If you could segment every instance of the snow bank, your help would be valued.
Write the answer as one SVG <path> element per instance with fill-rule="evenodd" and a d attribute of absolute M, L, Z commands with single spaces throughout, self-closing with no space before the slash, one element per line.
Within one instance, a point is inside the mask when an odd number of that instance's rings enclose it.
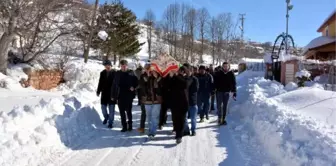
<path fill-rule="evenodd" d="M 0 112 L 0 165 L 3 166 L 21 165 L 19 166 L 32 165 L 44 165 L 44 162 L 52 161 L 64 153 L 66 147 L 70 148 L 76 145 L 80 139 L 86 136 L 95 129 L 95 126 L 100 125 L 101 121 L 99 115 L 92 105 L 87 105 L 81 102 L 75 97 L 70 97 L 62 99 L 54 99 L 47 101 L 41 100 L 39 104 L 33 107 L 25 105 L 26 106 L 15 108 L 10 113 Z"/>
<path fill-rule="evenodd" d="M 44 92 L 29 88 L 25 89 L 18 84 L 20 80 L 27 77 L 22 70 L 26 66 L 19 65 L 13 66 L 9 69 L 8 76 L 0 74 L 0 83 L 5 80 L 9 89 L 0 89 L 0 93 L 6 97 L 0 98 L 0 103 L 6 103 L 5 110 L 0 109 L 0 165 L 4 166 L 21 165 L 19 166 L 32 165 L 46 165 L 52 163 L 69 149 L 75 148 L 80 142 L 96 130 L 97 126 L 101 125 L 101 114 L 94 107 L 99 99 L 95 94 L 96 88 L 100 73 L 104 68 L 99 61 L 90 60 L 85 65 L 82 58 L 77 59 L 72 59 L 70 63 L 66 66 L 65 79 L 67 83 L 62 85 L 56 89 L 56 92 Z M 15 101 L 16 106 L 6 107 L 11 100 Z M 43 98 L 36 104 L 28 104 L 29 102 Z M 52 98 L 50 94 L 55 94 Z M 26 102 L 19 103 L 21 100 Z M 61 97 L 61 94 L 66 94 Z"/>
<path fill-rule="evenodd" d="M 19 82 L 23 79 L 27 80 L 29 76 L 24 73 L 24 68 L 31 68 L 31 66 L 24 64 L 17 64 L 19 65 L 9 66 L 9 68 L 7 70 L 7 75 L 2 75 L 4 74 L 0 73 L 0 88 L 5 88 L 11 90 L 23 89 L 23 88 Z"/>
<path fill-rule="evenodd" d="M 293 82 L 289 82 L 285 87 L 285 90 L 288 91 L 292 91 L 297 89 L 298 87 L 298 85 L 297 84 Z"/>
<path fill-rule="evenodd" d="M 329 92 L 316 88 L 304 88 L 289 92 L 279 83 L 267 80 L 261 77 L 251 77 L 248 72 L 237 78 L 238 84 L 238 101 L 232 103 L 230 109 L 232 113 L 231 118 L 237 117 L 242 120 L 238 123 L 232 122 L 233 133 L 236 135 L 239 146 L 245 145 L 254 147 L 252 149 L 257 153 L 264 153 L 272 159 L 266 164 L 273 165 L 284 165 L 298 166 L 302 165 L 321 166 L 332 166 L 336 164 L 336 133 L 335 124 L 336 99 Z M 244 147 L 248 150 L 250 148 Z"/>
<path fill-rule="evenodd" d="M 59 88 L 65 90 L 66 89 L 71 90 L 75 89 L 75 90 L 79 89 L 84 90 L 95 91 L 101 71 L 105 68 L 104 67 L 103 65 L 101 65 L 99 61 L 95 61 L 91 60 L 89 62 L 85 64 L 85 63 L 77 61 L 74 61 L 70 62 L 66 68 L 64 75 L 64 80 L 67 82 Z"/>

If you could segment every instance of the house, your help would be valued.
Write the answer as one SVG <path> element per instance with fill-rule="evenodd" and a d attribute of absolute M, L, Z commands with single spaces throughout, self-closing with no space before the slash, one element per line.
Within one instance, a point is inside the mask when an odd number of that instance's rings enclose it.
<path fill-rule="evenodd" d="M 317 76 L 327 78 L 323 83 L 327 84 L 336 85 L 336 27 L 336 10 L 334 10 L 325 21 L 321 24 L 317 30 L 322 35 L 314 39 L 305 47 L 301 55 L 303 55 L 306 60 L 307 61 L 303 62 L 304 68 L 311 72 L 311 79 L 315 79 Z M 336 91 L 336 88 L 332 88 L 335 89 Z"/>
<path fill-rule="evenodd" d="M 318 32 L 323 34 L 321 36 L 314 39 L 305 47 L 301 55 L 302 55 L 307 59 L 312 59 L 322 61 L 326 61 L 335 60 L 336 58 L 336 52 L 335 54 L 336 48 L 336 10 L 334 10 L 330 15 L 320 26 L 317 31 Z"/>

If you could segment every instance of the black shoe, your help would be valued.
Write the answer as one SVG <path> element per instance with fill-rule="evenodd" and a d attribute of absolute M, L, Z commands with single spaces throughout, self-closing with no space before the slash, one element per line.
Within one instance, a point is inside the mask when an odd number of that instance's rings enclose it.
<path fill-rule="evenodd" d="M 104 119 L 103 121 L 103 125 L 106 125 L 108 120 L 109 119 Z"/>
<path fill-rule="evenodd" d="M 177 138 L 176 141 L 177 144 L 180 144 L 182 142 L 182 138 Z"/>
<path fill-rule="evenodd" d="M 222 124 L 223 125 L 227 125 L 227 122 L 224 120 Z"/>
<path fill-rule="evenodd" d="M 204 121 L 204 119 L 202 117 L 199 122 L 199 123 L 203 123 Z"/>
<path fill-rule="evenodd" d="M 163 128 L 163 126 L 161 125 L 157 128 L 160 130 L 164 129 Z"/>
<path fill-rule="evenodd" d="M 206 116 L 206 120 L 209 120 L 209 116 Z"/>
<path fill-rule="evenodd" d="M 194 130 L 191 135 L 192 136 L 196 136 L 196 132 Z"/>
<path fill-rule="evenodd" d="M 128 129 L 126 130 L 131 131 L 133 130 L 132 125 L 128 125 Z"/>
<path fill-rule="evenodd" d="M 128 129 L 124 128 L 120 131 L 122 132 L 126 132 L 127 130 Z"/>
<path fill-rule="evenodd" d="M 190 134 L 190 132 L 185 132 L 184 131 L 183 136 L 189 136 Z"/>
<path fill-rule="evenodd" d="M 108 128 L 112 129 L 110 128 L 113 128 L 113 126 L 114 125 L 110 124 L 109 123 Z"/>

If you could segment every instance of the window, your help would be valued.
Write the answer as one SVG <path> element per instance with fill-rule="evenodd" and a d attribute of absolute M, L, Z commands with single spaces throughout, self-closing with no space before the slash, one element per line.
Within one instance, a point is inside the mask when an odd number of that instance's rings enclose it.
<path fill-rule="evenodd" d="M 325 36 L 329 36 L 329 33 L 328 35 L 329 31 L 329 26 L 327 26 L 326 29 Z"/>

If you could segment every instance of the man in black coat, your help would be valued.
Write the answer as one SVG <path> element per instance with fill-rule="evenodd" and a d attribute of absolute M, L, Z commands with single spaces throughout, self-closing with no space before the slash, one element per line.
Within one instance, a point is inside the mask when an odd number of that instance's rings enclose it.
<path fill-rule="evenodd" d="M 164 77 L 162 81 L 162 97 L 163 101 L 162 101 L 160 114 L 159 129 L 162 129 L 165 124 L 166 124 L 167 120 L 167 115 L 168 109 L 171 109 L 172 101 L 173 94 L 172 93 L 171 89 L 173 85 L 172 84 L 172 78 L 168 76 L 166 77 Z"/>
<path fill-rule="evenodd" d="M 175 140 L 176 138 L 176 143 L 181 143 L 185 125 L 186 115 L 187 112 L 189 107 L 188 101 L 187 86 L 187 82 L 185 78 L 187 71 L 186 73 L 186 68 L 182 66 L 179 70 L 178 74 L 172 73 L 169 74 L 169 77 L 171 77 L 171 94 L 173 94 L 171 103 L 171 107 L 173 124 L 174 130 L 175 128 L 176 135 Z"/>
<path fill-rule="evenodd" d="M 138 80 L 134 73 L 134 71 L 130 70 L 128 70 L 128 66 L 127 68 L 128 63 L 125 59 L 120 61 L 121 70 L 117 71 L 115 77 L 115 78 L 112 89 L 112 100 L 117 99 L 121 118 L 122 128 L 121 132 L 124 132 L 133 130 L 132 123 L 132 104 L 134 97 L 135 99 L 136 92 L 135 94 L 135 89 L 138 85 Z M 128 124 L 126 121 L 126 113 L 127 114 Z"/>
<path fill-rule="evenodd" d="M 213 91 L 213 78 L 210 74 L 205 71 L 206 70 L 205 66 L 200 66 L 199 69 L 199 73 L 197 76 L 199 84 L 199 88 L 197 96 L 198 98 L 197 105 L 198 103 L 198 108 L 200 115 L 200 122 L 204 122 L 204 115 L 208 121 L 209 119 L 209 111 L 210 107 L 209 103 L 210 97 Z"/>
<path fill-rule="evenodd" d="M 111 90 L 114 78 L 115 73 L 116 72 L 111 69 L 111 63 L 109 60 L 105 60 L 103 64 L 105 66 L 105 70 L 103 70 L 100 74 L 100 76 L 97 91 L 97 96 L 100 96 L 101 93 L 101 107 L 104 118 L 103 122 L 104 126 L 108 121 L 108 128 L 112 128 L 113 126 L 114 119 L 115 109 L 116 100 L 112 100 L 111 95 Z M 109 109 L 109 114 L 107 110 L 107 109 Z"/>
<path fill-rule="evenodd" d="M 196 122 L 198 110 L 197 103 L 197 94 L 199 86 L 199 84 L 198 79 L 194 76 L 192 71 L 193 69 L 193 68 L 190 64 L 186 63 L 183 65 L 186 69 L 186 74 L 185 78 L 187 81 L 187 85 L 188 103 L 189 105 L 188 110 L 188 114 L 191 120 L 191 129 L 190 129 L 188 124 L 188 120 L 186 118 L 185 124 L 185 128 L 184 135 L 190 135 L 190 131 L 191 131 L 191 135 L 194 136 L 196 135 L 196 126 L 197 122 Z"/>
<path fill-rule="evenodd" d="M 217 105 L 218 115 L 218 123 L 221 125 L 226 125 L 227 123 L 225 119 L 226 117 L 228 102 L 230 97 L 230 93 L 232 93 L 233 100 L 234 99 L 235 99 L 237 95 L 236 94 L 236 81 L 234 73 L 230 70 L 229 64 L 226 62 L 224 62 L 222 67 L 218 68 L 218 70 L 215 74 L 214 81 L 216 92 Z"/>
<path fill-rule="evenodd" d="M 215 100 L 215 94 L 214 90 L 211 94 L 210 108 L 210 112 L 211 111 L 215 110 L 215 104 L 214 106 Z M 213 77 L 214 77 L 214 72 L 215 74 L 214 69 L 212 63 L 209 67 L 209 69 L 208 73 Z"/>

